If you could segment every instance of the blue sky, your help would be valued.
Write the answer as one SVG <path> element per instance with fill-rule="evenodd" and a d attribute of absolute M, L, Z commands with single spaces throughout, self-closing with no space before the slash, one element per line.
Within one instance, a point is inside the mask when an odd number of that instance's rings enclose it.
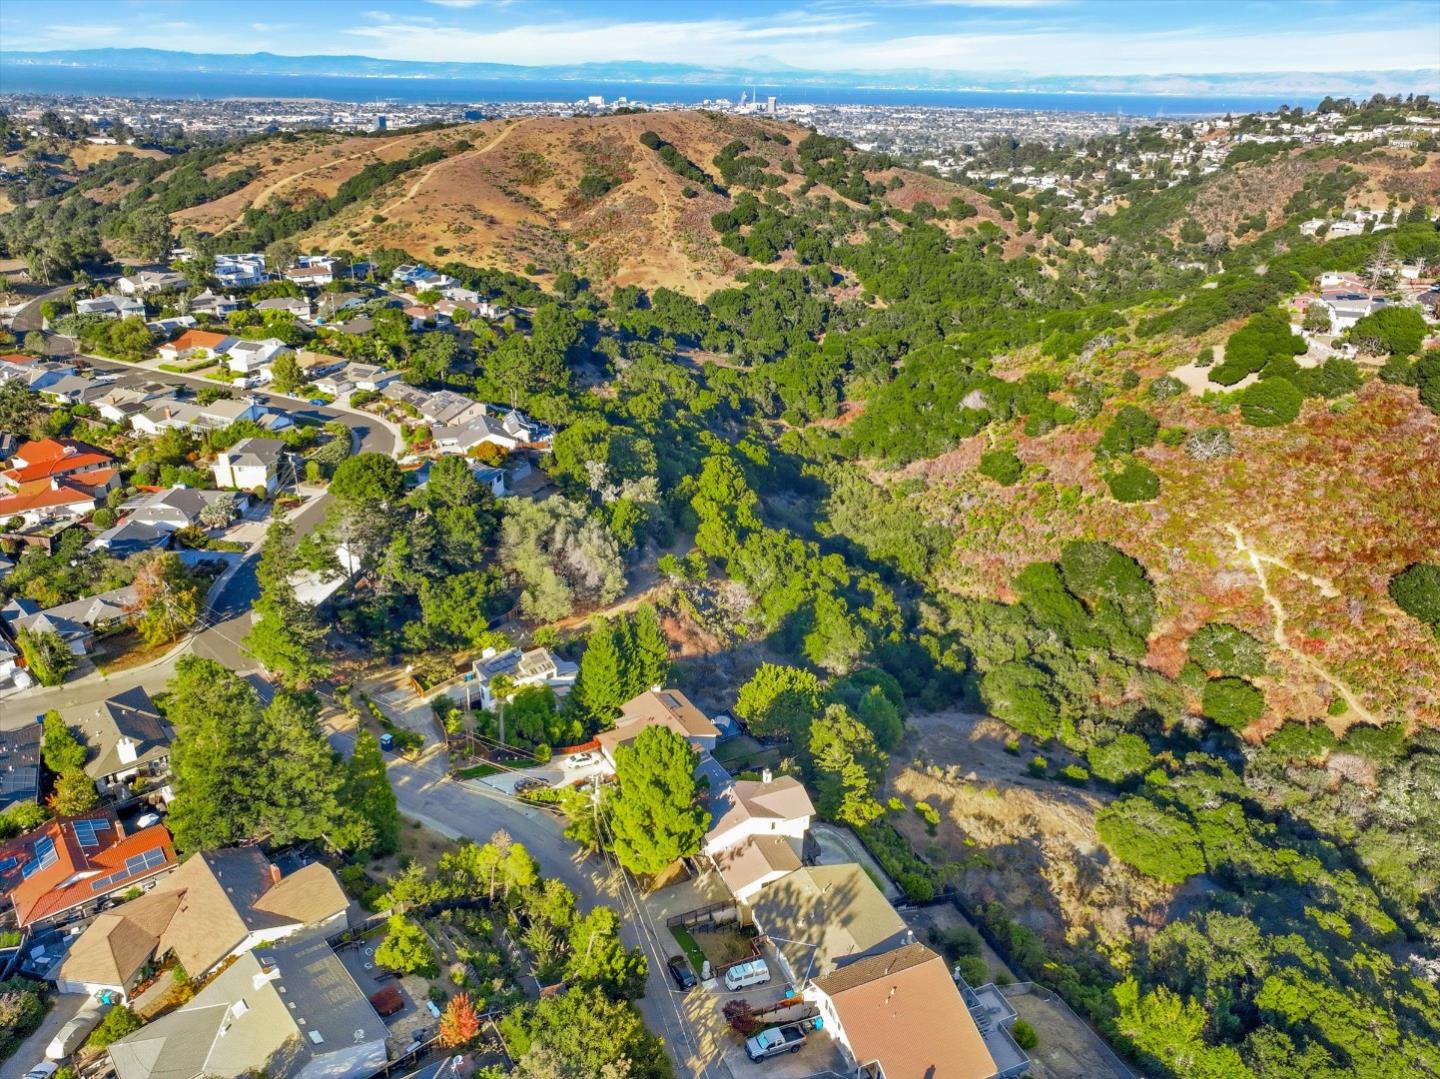
<path fill-rule="evenodd" d="M 558 3 L 539 0 L 64 0 L 6 0 L 0 7 L 0 51 L 143 46 L 212 53 L 355 54 L 391 59 L 493 62 L 532 65 L 631 60 L 837 71 L 944 71 L 986 80 L 1048 76 L 1159 77 L 1178 81 L 1205 74 L 1433 69 L 1440 83 L 1440 5 L 1431 0 L 1209 0 L 1205 2 L 1138 0 L 819 0 L 802 4 L 764 0 Z"/>

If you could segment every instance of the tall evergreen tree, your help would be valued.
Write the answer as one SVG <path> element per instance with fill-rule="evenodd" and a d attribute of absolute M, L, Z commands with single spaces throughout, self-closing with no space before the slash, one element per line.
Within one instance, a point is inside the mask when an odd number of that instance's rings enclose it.
<path fill-rule="evenodd" d="M 698 801 L 698 786 L 695 777 L 695 753 L 683 737 L 665 727 L 651 727 L 643 730 L 635 740 L 616 749 L 618 792 L 610 804 L 610 822 L 614 835 L 614 850 L 621 863 L 639 875 L 659 873 L 676 860 L 697 853 L 712 816 Z"/>
<path fill-rule="evenodd" d="M 261 708 L 253 687 L 212 660 L 187 655 L 179 660 L 175 676 L 168 685 L 167 718 L 177 733 L 171 752 L 172 786 L 176 796 L 167 821 L 178 848 L 184 852 L 212 849 L 250 839 L 256 819 L 255 749 L 260 742 Z"/>
<path fill-rule="evenodd" d="M 324 641 L 326 630 L 313 608 L 297 599 L 289 578 L 300 566 L 291 528 L 286 522 L 278 521 L 268 530 L 256 572 L 262 591 L 254 604 L 255 623 L 243 643 L 247 651 L 265 667 L 291 685 L 304 685 L 325 677 L 330 669 L 324 658 Z"/>
<path fill-rule="evenodd" d="M 670 668 L 669 643 L 662 627 L 658 613 L 652 604 L 643 604 L 637 610 L 634 617 L 633 635 L 635 651 L 631 666 L 636 670 L 635 680 L 638 684 L 637 693 L 654 686 L 663 686 L 667 682 Z"/>
<path fill-rule="evenodd" d="M 579 704 L 592 721 L 602 727 L 612 726 L 622 704 L 626 699 L 623 660 L 615 629 L 607 619 L 597 618 L 593 623 L 581 662 L 575 693 Z"/>
<path fill-rule="evenodd" d="M 357 735 L 353 753 L 348 763 L 346 779 L 341 794 L 342 804 L 362 821 L 367 822 L 373 829 L 372 854 L 392 853 L 398 846 L 401 822 L 396 797 L 389 781 L 384 759 L 378 741 L 370 731 L 362 728 Z"/>
<path fill-rule="evenodd" d="M 318 722 L 318 702 L 313 695 L 281 691 L 265 711 L 262 728 L 263 743 L 257 747 L 256 766 L 263 778 L 260 825 L 276 843 L 332 837 L 343 818 L 339 797 L 346 773 L 324 736 Z"/>

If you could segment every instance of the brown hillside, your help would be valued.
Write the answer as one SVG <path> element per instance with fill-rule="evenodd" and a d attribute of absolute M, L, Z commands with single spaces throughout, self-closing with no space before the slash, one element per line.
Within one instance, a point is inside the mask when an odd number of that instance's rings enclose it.
<path fill-rule="evenodd" d="M 1222 232 L 1229 236 L 1240 222 L 1264 210 L 1272 226 L 1283 219 L 1286 201 L 1302 188 L 1307 178 L 1319 172 L 1330 172 L 1348 163 L 1364 176 L 1364 182 L 1347 192 L 1346 208 L 1386 209 L 1398 196 L 1431 205 L 1440 194 L 1440 154 L 1429 154 L 1423 167 L 1413 166 L 1411 152 L 1388 149 L 1371 152 L 1358 161 L 1348 161 L 1340 156 L 1314 161 L 1296 152 L 1274 160 L 1216 172 L 1198 186 L 1189 214 L 1208 232 Z M 1178 235 L 1179 222 L 1170 231 Z"/>
<path fill-rule="evenodd" d="M 259 169 L 259 177 L 226 197 L 171 214 L 175 229 L 190 226 L 214 234 L 236 225 L 246 209 L 276 202 L 298 206 L 316 195 L 327 197 L 334 194 L 339 185 L 372 163 L 394 161 L 434 146 L 445 146 L 467 136 L 468 127 L 396 135 L 392 137 L 351 136 L 323 133 L 307 135 L 290 142 L 278 139 L 246 146 L 206 171 L 209 176 L 219 176 L 248 166 Z"/>
<path fill-rule="evenodd" d="M 712 177 L 714 156 L 730 141 L 740 138 L 786 182 L 779 190 L 796 197 L 803 180 L 796 164 L 796 146 L 808 133 L 801 127 L 759 119 L 692 111 L 581 118 L 542 117 L 461 125 L 441 130 L 377 137 L 312 134 L 271 139 L 239 149 L 208 170 L 214 177 L 248 166 L 260 172 L 254 181 L 228 196 L 172 215 L 173 225 L 217 233 L 236 226 L 249 206 L 300 205 L 316 196 L 328 196 L 367 165 L 466 140 L 472 147 L 404 176 L 295 239 L 304 247 L 361 253 L 383 247 L 403 249 L 413 257 L 434 262 L 449 259 L 521 272 L 530 264 L 548 270 L 570 269 L 601 285 L 667 286 L 700 297 L 728 284 L 752 263 L 720 245 L 708 219 L 731 203 L 726 198 L 676 174 L 638 138 L 651 129 Z M 985 220 L 994 212 L 967 188 L 907 170 L 888 170 L 904 182 L 887 199 L 903 210 L 923 199 L 943 209 L 957 195 L 976 204 Z M 596 198 L 582 197 L 579 184 L 588 171 L 607 174 L 614 185 Z M 822 185 L 813 188 L 808 198 L 839 197 Z M 786 135 L 788 146 L 764 135 Z M 786 255 L 773 268 L 793 264 Z"/>
<path fill-rule="evenodd" d="M 308 238 L 314 246 L 360 250 L 383 246 L 403 248 L 418 258 L 436 258 L 436 247 L 447 248 L 451 257 L 477 265 L 498 265 L 517 270 L 532 262 L 550 269 L 571 268 L 597 282 L 672 287 L 700 296 L 727 283 L 747 262 L 718 245 L 708 217 L 728 204 L 724 198 L 706 190 L 689 199 L 682 192 L 691 183 L 667 168 L 657 155 L 639 142 L 640 133 L 652 129 L 709 173 L 716 153 L 733 138 L 755 139 L 757 154 L 770 147 L 773 159 L 794 149 L 757 141 L 762 122 L 698 113 L 658 113 L 584 119 L 538 118 L 466 128 L 475 147 L 428 168 L 324 223 Z M 587 170 L 605 171 L 619 182 L 602 196 L 587 201 L 578 189 Z M 785 128 L 794 143 L 805 134 L 792 126 Z"/>

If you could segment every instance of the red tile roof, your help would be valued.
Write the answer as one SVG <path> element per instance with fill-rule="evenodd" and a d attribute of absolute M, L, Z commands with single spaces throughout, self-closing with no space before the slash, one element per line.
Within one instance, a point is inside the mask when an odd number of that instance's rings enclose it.
<path fill-rule="evenodd" d="M 78 816 L 53 820 L 0 846 L 0 866 L 13 858 L 15 862 L 0 872 L 0 898 L 9 898 L 20 926 L 53 917 L 122 890 L 174 867 L 177 861 L 169 831 L 159 824 L 128 836 L 112 811 L 98 811 Z M 38 866 L 25 875 L 26 868 L 32 865 Z"/>
<path fill-rule="evenodd" d="M 39 480 L 20 486 L 14 494 L 0 498 L 0 519 L 23 514 L 36 509 L 75 505 L 82 503 L 94 504 L 97 498 L 96 490 L 82 484 L 72 483 L 68 478 L 59 481 Z"/>
<path fill-rule="evenodd" d="M 34 481 L 62 476 L 97 467 L 108 467 L 114 464 L 114 458 L 103 451 L 84 443 L 72 440 L 45 439 L 23 443 L 18 449 L 11 460 L 22 462 L 0 474 L 6 483 L 13 487 Z"/>
<path fill-rule="evenodd" d="M 225 335 L 203 330 L 188 330 L 173 342 L 163 347 L 181 352 L 194 348 L 214 349 L 227 339 Z"/>
<path fill-rule="evenodd" d="M 35 363 L 39 361 L 39 357 L 17 353 L 11 354 L 0 355 L 0 362 L 4 362 L 19 365 L 26 365 Z"/>

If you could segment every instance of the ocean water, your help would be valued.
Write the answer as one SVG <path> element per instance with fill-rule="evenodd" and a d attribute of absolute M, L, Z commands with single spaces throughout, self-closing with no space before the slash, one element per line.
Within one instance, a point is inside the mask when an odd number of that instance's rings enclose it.
<path fill-rule="evenodd" d="M 216 99 L 236 97 L 314 98 L 345 102 L 449 103 L 479 105 L 488 102 L 540 101 L 573 102 L 597 94 L 610 101 L 622 96 L 641 102 L 691 104 L 721 98 L 737 100 L 743 89 L 763 97 L 773 94 L 783 103 L 797 103 L 1023 109 L 1124 114 L 1131 116 L 1188 116 L 1272 110 L 1283 104 L 1311 106 L 1313 102 L 1272 97 L 1239 95 L 1222 97 L 963 90 L 957 91 L 769 85 L 718 85 L 552 80 L 417 79 L 410 78 L 289 75 L 242 75 L 225 73 L 54 67 L 0 63 L 0 92 L 102 95 L 172 99 Z"/>

